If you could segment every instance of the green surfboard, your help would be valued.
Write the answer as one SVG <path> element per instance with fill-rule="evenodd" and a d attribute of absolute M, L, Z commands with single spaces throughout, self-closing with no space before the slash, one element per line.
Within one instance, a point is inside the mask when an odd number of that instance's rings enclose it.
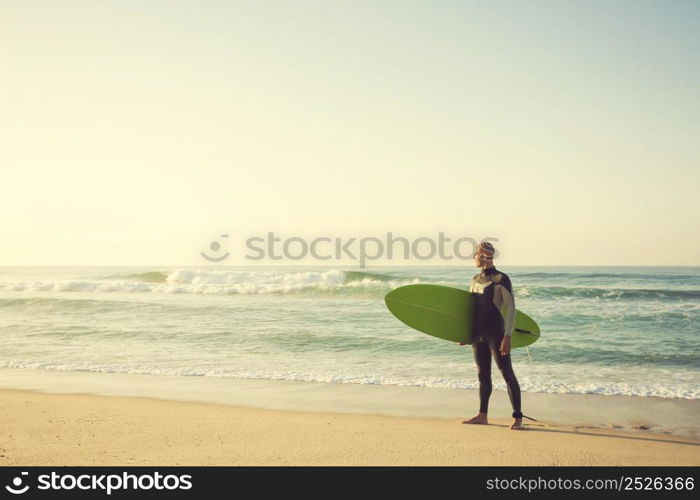
<path fill-rule="evenodd" d="M 390 312 L 405 324 L 424 333 L 449 341 L 471 344 L 472 331 L 472 316 L 474 301 L 473 294 L 465 290 L 443 286 L 427 284 L 413 284 L 394 289 L 385 296 L 385 302 Z M 511 342 L 512 348 L 523 347 L 533 343 L 540 337 L 540 328 L 534 320 L 523 312 L 516 310 L 515 324 Z"/>

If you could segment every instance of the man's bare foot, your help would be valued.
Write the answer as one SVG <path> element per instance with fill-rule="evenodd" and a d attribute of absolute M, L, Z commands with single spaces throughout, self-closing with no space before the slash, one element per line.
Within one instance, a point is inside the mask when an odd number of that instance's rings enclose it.
<path fill-rule="evenodd" d="M 481 413 L 481 411 L 478 415 L 468 420 L 463 421 L 462 423 L 465 424 L 483 424 L 488 425 L 487 414 L 485 413 Z"/>
<path fill-rule="evenodd" d="M 525 429 L 523 425 L 522 424 L 522 418 L 515 418 L 513 423 L 510 428 L 512 430 L 523 430 Z"/>

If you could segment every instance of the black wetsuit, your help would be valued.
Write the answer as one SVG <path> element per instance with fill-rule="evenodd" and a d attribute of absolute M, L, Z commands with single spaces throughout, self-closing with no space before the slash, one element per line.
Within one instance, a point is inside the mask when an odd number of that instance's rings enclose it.
<path fill-rule="evenodd" d="M 470 291 L 476 294 L 473 323 L 472 346 L 475 360 L 478 368 L 480 403 L 480 412 L 487 413 L 489 400 L 492 391 L 491 370 L 491 357 L 493 357 L 506 382 L 508 393 L 513 410 L 512 417 L 522 419 L 520 387 L 512 368 L 510 353 L 502 356 L 499 351 L 504 336 L 511 336 L 514 328 L 515 308 L 511 283 L 509 277 L 494 267 L 489 267 L 473 277 Z"/>

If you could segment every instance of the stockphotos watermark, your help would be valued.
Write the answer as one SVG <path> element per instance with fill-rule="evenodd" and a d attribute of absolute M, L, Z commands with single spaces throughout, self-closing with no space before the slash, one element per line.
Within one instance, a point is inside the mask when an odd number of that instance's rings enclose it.
<path fill-rule="evenodd" d="M 126 472 L 119 474 L 82 474 L 78 475 L 53 472 L 49 474 L 41 474 L 36 477 L 36 483 L 33 488 L 29 484 L 28 472 L 22 471 L 20 475 L 13 478 L 10 484 L 5 486 L 6 491 L 15 495 L 21 495 L 33 489 L 44 491 L 75 490 L 103 492 L 110 496 L 114 491 L 123 490 L 131 491 L 144 490 L 160 490 L 164 491 L 183 490 L 190 490 L 192 486 L 192 476 L 187 474 L 181 475 L 170 474 L 164 475 L 158 472 L 151 474 L 130 474 Z"/>
<path fill-rule="evenodd" d="M 332 261 L 353 261 L 359 263 L 360 268 L 365 268 L 369 262 L 381 260 L 390 261 L 401 258 L 404 262 L 417 261 L 428 261 L 438 259 L 444 261 L 473 259 L 480 242 L 498 242 L 498 238 L 490 237 L 478 239 L 464 236 L 456 237 L 449 237 L 443 232 L 438 232 L 437 237 L 423 236 L 411 238 L 396 235 L 389 231 L 383 238 L 372 236 L 346 238 L 326 236 L 307 238 L 299 236 L 277 236 L 273 231 L 262 235 L 242 238 L 245 247 L 243 258 L 252 261 L 298 261 L 309 259 L 325 262 Z M 232 239 L 230 233 L 220 234 L 219 238 L 210 242 L 208 250 L 200 253 L 201 257 L 210 262 L 220 263 L 227 260 L 233 253 L 228 249 Z M 496 250 L 493 259 L 499 257 Z"/>

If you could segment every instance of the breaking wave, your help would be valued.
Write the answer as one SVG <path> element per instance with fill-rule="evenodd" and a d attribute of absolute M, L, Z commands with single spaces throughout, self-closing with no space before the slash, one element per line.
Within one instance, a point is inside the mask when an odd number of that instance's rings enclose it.
<path fill-rule="evenodd" d="M 143 273 L 112 276 L 94 279 L 79 279 L 48 281 L 28 281 L 0 282 L 0 289 L 10 291 L 85 292 L 142 292 L 200 294 L 276 294 L 299 293 L 351 293 L 386 292 L 398 286 L 420 282 L 419 278 L 398 277 L 388 274 L 341 270 L 315 271 L 213 270 L 191 269 L 176 269 L 170 272 L 162 271 L 151 271 Z"/>

